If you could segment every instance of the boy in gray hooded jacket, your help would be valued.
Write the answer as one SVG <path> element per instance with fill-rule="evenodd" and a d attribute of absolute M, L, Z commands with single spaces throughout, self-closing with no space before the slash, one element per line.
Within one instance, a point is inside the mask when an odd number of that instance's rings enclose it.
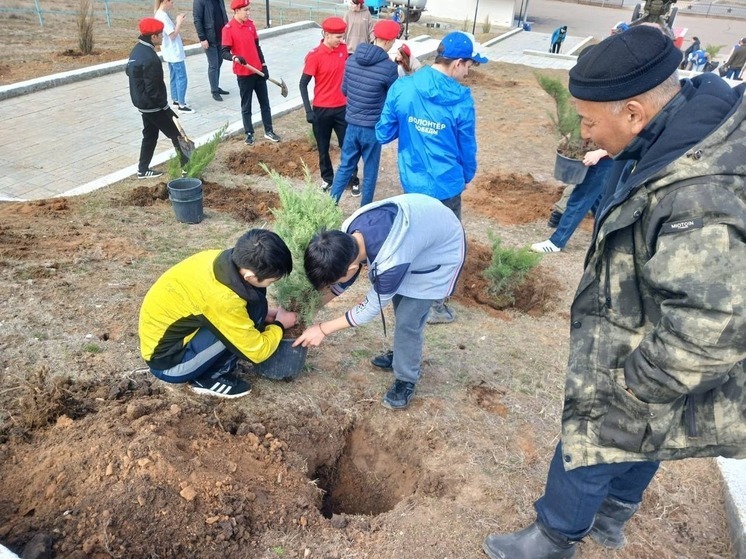
<path fill-rule="evenodd" d="M 415 193 L 401 195 L 364 206 L 346 220 L 340 231 L 322 231 L 313 238 L 306 249 L 304 263 L 307 276 L 315 289 L 325 289 L 324 302 L 329 301 L 340 294 L 356 281 L 363 264 L 367 264 L 371 287 L 363 301 L 338 318 L 313 325 L 306 329 L 293 345 L 317 346 L 332 332 L 366 323 L 378 316 L 389 302 L 393 303 L 396 318 L 393 352 L 373 359 L 375 365 L 394 370 L 395 381 L 383 399 L 383 405 L 390 409 L 404 409 L 409 406 L 419 377 L 426 320 L 432 302 L 450 296 L 453 292 L 465 258 L 465 236 L 461 223 L 451 210 L 434 198 Z"/>

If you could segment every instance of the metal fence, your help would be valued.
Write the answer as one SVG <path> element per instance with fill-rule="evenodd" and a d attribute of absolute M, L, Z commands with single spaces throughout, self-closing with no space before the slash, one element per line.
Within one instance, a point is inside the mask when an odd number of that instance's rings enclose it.
<path fill-rule="evenodd" d="M 707 3 L 703 2 L 678 2 L 672 6 L 678 8 L 678 13 L 696 16 L 732 18 L 746 18 L 746 7 L 738 5 L 729 5 L 712 2 Z M 619 8 L 628 7 L 631 11 L 637 3 L 642 4 L 644 0 L 576 0 L 576 3 Z"/>
<path fill-rule="evenodd" d="M 268 2 L 257 0 L 253 12 L 257 21 L 263 21 L 266 16 L 266 9 L 268 5 L 274 26 L 298 20 L 299 16 L 313 20 L 332 15 L 344 15 L 348 7 L 340 0 L 269 0 Z M 17 0 L 0 6 L 0 17 L 4 14 L 13 14 L 33 16 L 41 27 L 45 26 L 47 17 L 54 20 L 59 16 L 78 16 L 81 9 L 76 2 L 61 2 L 54 0 Z M 111 28 L 115 19 L 136 19 L 153 12 L 153 3 L 148 0 L 91 0 L 94 18 L 105 22 Z M 193 0 L 179 0 L 178 5 L 179 11 L 191 12 Z"/>

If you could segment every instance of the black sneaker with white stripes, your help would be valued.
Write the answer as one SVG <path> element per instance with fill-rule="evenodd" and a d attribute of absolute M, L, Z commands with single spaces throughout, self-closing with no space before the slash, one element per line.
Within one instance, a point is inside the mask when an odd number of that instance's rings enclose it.
<path fill-rule="evenodd" d="M 137 178 L 140 179 L 146 179 L 155 178 L 159 177 L 163 175 L 163 173 L 152 169 L 149 169 L 144 172 L 139 172 L 138 170 Z"/>
<path fill-rule="evenodd" d="M 230 374 L 224 374 L 213 377 L 207 376 L 190 381 L 192 390 L 200 394 L 204 394 L 224 398 L 237 398 L 248 395 L 251 391 L 251 384 Z"/>

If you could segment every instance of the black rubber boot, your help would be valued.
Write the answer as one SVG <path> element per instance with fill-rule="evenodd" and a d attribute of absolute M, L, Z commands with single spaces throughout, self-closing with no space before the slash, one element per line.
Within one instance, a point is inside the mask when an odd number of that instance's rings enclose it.
<path fill-rule="evenodd" d="M 628 503 L 607 497 L 600 507 L 595 517 L 593 526 L 589 535 L 597 543 L 610 549 L 620 549 L 624 547 L 627 542 L 624 532 L 624 525 L 637 511 L 640 507 L 640 503 Z"/>
<path fill-rule="evenodd" d="M 555 210 L 553 210 L 548 221 L 547 226 L 551 228 L 556 228 L 558 225 L 561 219 L 563 214 L 562 213 Z"/>
<path fill-rule="evenodd" d="M 575 553 L 575 542 L 555 534 L 551 534 L 536 522 L 521 531 L 504 535 L 490 535 L 484 540 L 483 547 L 484 552 L 492 559 L 565 559 L 573 557 Z"/>

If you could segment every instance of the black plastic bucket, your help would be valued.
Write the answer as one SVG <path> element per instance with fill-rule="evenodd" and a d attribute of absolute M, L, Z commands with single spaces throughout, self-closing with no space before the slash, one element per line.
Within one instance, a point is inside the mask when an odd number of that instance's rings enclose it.
<path fill-rule="evenodd" d="M 296 339 L 282 339 L 276 352 L 266 360 L 260 363 L 253 365 L 258 373 L 267 378 L 281 380 L 288 380 L 296 378 L 302 371 L 304 367 L 307 354 L 309 348 L 300 346 L 296 347 L 291 347 Z"/>
<path fill-rule="evenodd" d="M 200 223 L 203 219 L 203 197 L 202 184 L 201 180 L 193 178 L 183 178 L 170 181 L 167 185 L 170 200 L 176 217 L 179 222 L 193 224 Z"/>
<path fill-rule="evenodd" d="M 585 178 L 588 168 L 583 164 L 582 160 L 568 158 L 557 152 L 555 163 L 554 175 L 556 179 L 564 183 L 572 185 L 580 184 Z"/>

